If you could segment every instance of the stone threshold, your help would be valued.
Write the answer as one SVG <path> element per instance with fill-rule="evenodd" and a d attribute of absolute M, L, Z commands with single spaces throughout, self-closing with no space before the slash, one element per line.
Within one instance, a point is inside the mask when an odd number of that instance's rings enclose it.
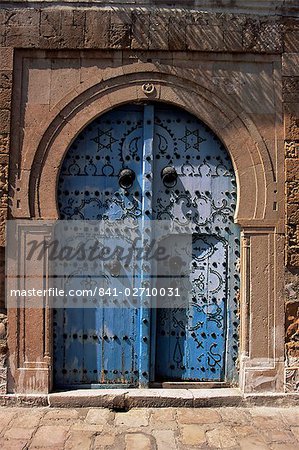
<path fill-rule="evenodd" d="M 159 407 L 233 407 L 240 406 L 244 407 L 261 406 L 277 406 L 286 407 L 299 405 L 299 393 L 294 393 L 280 394 L 274 393 L 244 394 L 237 388 L 224 388 L 218 389 L 213 389 L 101 389 L 84 389 L 53 393 L 47 395 L 21 394 L 12 394 L 0 395 L 0 406 L 25 406 L 29 407 L 38 406 L 44 406 L 62 408 L 70 408 L 93 407 L 107 408 L 119 411 L 124 411 L 134 408 L 143 407 L 148 408 Z"/>

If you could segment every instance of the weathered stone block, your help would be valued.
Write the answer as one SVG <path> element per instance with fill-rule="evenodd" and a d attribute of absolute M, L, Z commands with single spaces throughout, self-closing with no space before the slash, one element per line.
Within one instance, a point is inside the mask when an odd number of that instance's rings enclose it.
<path fill-rule="evenodd" d="M 181 426 L 180 431 L 180 439 L 181 443 L 185 446 L 201 446 L 205 444 L 206 444 L 206 439 L 205 428 L 202 426 L 195 424 L 191 424 L 185 425 L 185 424 Z"/>
<path fill-rule="evenodd" d="M 212 12 L 202 11 L 195 11 L 191 14 L 186 14 L 186 18 L 187 24 L 195 24 L 201 26 L 217 26 L 221 27 L 223 22 L 223 18 L 227 16 L 222 14 Z"/>
<path fill-rule="evenodd" d="M 12 86 L 12 71 L 10 70 L 1 70 L 0 73 L 0 88 L 11 88 Z"/>
<path fill-rule="evenodd" d="M 293 30 L 291 31 L 287 31 L 284 35 L 284 51 L 292 53 L 293 52 L 298 52 L 299 32 L 299 30 Z"/>
<path fill-rule="evenodd" d="M 299 225 L 290 225 L 287 227 L 288 239 L 288 243 L 289 247 L 292 247 L 298 249 L 299 252 Z"/>
<path fill-rule="evenodd" d="M 3 367 L 1 368 L 0 369 L 0 394 L 6 394 L 7 390 L 7 368 Z"/>
<path fill-rule="evenodd" d="M 290 369 L 287 369 L 285 373 L 286 383 L 285 381 L 286 386 L 285 388 L 286 392 L 299 392 L 299 368 L 294 368 Z"/>
<path fill-rule="evenodd" d="M 154 438 L 155 436 L 156 444 L 158 449 L 173 449 L 177 448 L 174 431 L 170 430 L 154 430 L 153 432 Z"/>
<path fill-rule="evenodd" d="M 285 154 L 286 158 L 299 158 L 299 142 L 293 141 L 289 142 L 285 142 Z"/>
<path fill-rule="evenodd" d="M 84 36 L 83 27 L 82 29 L 78 27 L 73 27 L 62 25 L 61 36 L 61 38 L 59 46 L 60 48 L 75 49 L 84 47 Z"/>
<path fill-rule="evenodd" d="M 299 266 L 299 250 L 295 251 L 297 252 L 291 253 L 290 251 L 289 258 L 289 266 L 298 268 Z"/>
<path fill-rule="evenodd" d="M 288 224 L 292 225 L 299 224 L 299 203 L 297 204 L 287 204 L 287 220 Z M 297 168 L 299 166 L 299 162 L 298 161 L 298 165 Z"/>
<path fill-rule="evenodd" d="M 258 19 L 248 18 L 244 27 L 243 34 L 243 43 L 244 49 L 256 52 L 276 53 L 280 53 L 282 50 L 282 25 L 278 23 L 273 20 L 262 22 Z"/>
<path fill-rule="evenodd" d="M 86 11 L 77 9 L 78 10 L 62 10 L 61 13 L 61 18 L 62 26 L 71 27 L 81 28 L 83 29 L 85 22 L 85 12 Z"/>
<path fill-rule="evenodd" d="M 9 149 L 9 134 L 7 133 L 0 133 L 0 153 L 8 153 Z"/>
<path fill-rule="evenodd" d="M 5 22 L 7 27 L 13 27 L 34 26 L 39 26 L 40 12 L 38 9 L 28 8 L 19 8 L 11 11 L 9 10 L 6 11 L 6 22 Z"/>
<path fill-rule="evenodd" d="M 186 30 L 186 38 L 187 46 L 188 50 L 215 51 L 215 50 L 219 51 L 224 50 L 224 38 L 223 31 L 220 27 L 216 26 L 209 26 L 187 25 Z"/>
<path fill-rule="evenodd" d="M 59 448 L 64 447 L 65 442 L 67 437 L 68 427 L 58 426 L 52 425 L 54 426 L 41 426 L 37 431 L 32 441 L 32 447 L 40 447 L 44 446 L 45 440 L 45 436 L 47 436 L 47 445 L 50 447 L 54 447 Z"/>
<path fill-rule="evenodd" d="M 6 89 L 0 88 L 0 108 L 6 109 L 10 109 L 11 105 L 11 89 Z"/>
<path fill-rule="evenodd" d="M 180 51 L 186 50 L 187 46 L 186 39 L 186 20 L 184 15 L 182 14 L 181 14 L 176 17 L 170 17 L 169 26 L 169 49 L 170 51 L 175 50 L 182 50 Z"/>
<path fill-rule="evenodd" d="M 85 421 L 90 424 L 99 425 L 97 424 L 104 425 L 108 423 L 108 422 L 113 420 L 113 414 L 110 410 L 106 409 L 90 409 L 87 414 Z"/>
<path fill-rule="evenodd" d="M 97 11 L 91 10 L 86 12 L 86 20 L 85 41 L 86 47 L 91 48 L 107 48 L 109 44 L 110 11 Z"/>
<path fill-rule="evenodd" d="M 299 140 L 299 103 L 287 103 L 284 105 L 285 113 L 285 139 L 294 140 Z"/>
<path fill-rule="evenodd" d="M 73 49 L 82 48 L 84 45 L 84 37 L 85 15 L 85 11 L 77 10 L 72 11 L 66 10 L 68 11 L 61 11 L 61 39 L 60 44 L 61 48 L 69 48 Z"/>
<path fill-rule="evenodd" d="M 8 191 L 8 164 L 6 163 L 1 163 L 0 166 L 0 194 L 9 192 Z M 0 155 L 0 156 L 4 156 L 5 155 Z M 7 156 L 6 154 L 5 156 Z"/>
<path fill-rule="evenodd" d="M 299 159 L 287 159 L 286 162 L 286 180 L 289 181 L 298 181 L 299 183 Z"/>
<path fill-rule="evenodd" d="M 223 424 L 210 431 L 207 431 L 206 435 L 209 446 L 212 447 L 220 448 L 231 447 L 237 446 L 237 443 L 235 439 L 235 436 L 232 430 L 228 427 Z M 246 448 L 245 446 L 242 448 Z"/>
<path fill-rule="evenodd" d="M 227 13 L 225 14 L 220 14 L 221 24 L 222 27 L 224 31 L 237 32 L 238 32 L 242 31 L 246 23 L 247 18 L 246 15 L 239 15 L 231 13 Z"/>
<path fill-rule="evenodd" d="M 1 209 L 0 210 L 0 245 L 1 247 L 5 247 L 5 234 L 6 228 L 7 212 L 7 208 L 3 208 Z M 1 298 L 0 300 L 1 302 Z"/>
<path fill-rule="evenodd" d="M 299 53 L 286 53 L 282 55 L 282 75 L 287 76 L 299 76 Z"/>
<path fill-rule="evenodd" d="M 149 39 L 149 49 L 156 50 L 168 50 L 168 39 L 169 19 L 169 15 L 161 12 L 159 13 L 152 13 L 150 16 Z"/>
<path fill-rule="evenodd" d="M 132 38 L 131 45 L 132 49 L 147 49 L 149 45 L 149 36 L 150 18 L 150 14 L 145 13 L 137 11 L 133 11 L 132 16 Z"/>
<path fill-rule="evenodd" d="M 12 70 L 13 66 L 13 55 L 14 51 L 13 48 L 9 47 L 10 48 L 3 47 L 5 48 L 0 48 L 0 64 L 1 70 Z"/>
<path fill-rule="evenodd" d="M 111 23 L 109 30 L 109 47 L 114 48 L 130 48 L 131 42 L 130 38 L 131 36 L 131 26 L 128 24 L 123 24 Z"/>
<path fill-rule="evenodd" d="M 283 91 L 282 89 L 283 95 L 283 100 L 286 102 L 290 102 L 290 103 L 294 102 L 298 102 L 299 104 L 299 77 L 283 77 L 283 86 L 282 84 Z"/>
<path fill-rule="evenodd" d="M 8 204 L 8 193 L 3 193 L 5 192 L 1 193 L 0 194 L 0 208 L 7 208 Z"/>
<path fill-rule="evenodd" d="M 4 9 L 0 9 L 0 25 L 4 25 L 6 23 L 7 17 L 7 16 L 9 12 L 3 8 Z"/>
<path fill-rule="evenodd" d="M 0 25 L 0 46 L 2 47 L 6 47 L 6 29 L 5 25 Z"/>
<path fill-rule="evenodd" d="M 6 109 L 2 109 L 1 111 L 0 109 L 0 131 L 1 133 L 5 133 L 9 132 L 10 128 L 10 111 Z"/>
<path fill-rule="evenodd" d="M 7 29 L 6 40 L 6 45 L 13 47 L 35 47 L 38 42 L 39 38 L 39 27 L 35 26 L 26 26 L 18 27 L 20 26 L 15 26 Z"/>
<path fill-rule="evenodd" d="M 286 341 L 287 343 L 291 342 L 295 342 L 298 343 L 299 341 L 299 301 L 295 301 L 291 302 L 287 302 L 286 305 Z M 298 355 L 299 357 L 299 352 Z"/>
<path fill-rule="evenodd" d="M 224 30 L 224 42 L 225 50 L 233 52 L 240 51 L 242 51 L 243 47 L 243 39 L 242 32 L 240 31 L 231 31 L 229 27 L 227 30 Z"/>
<path fill-rule="evenodd" d="M 57 9 L 53 10 L 41 10 L 40 23 L 40 32 L 41 36 L 45 38 L 50 37 L 59 37 L 61 32 L 61 11 Z"/>
<path fill-rule="evenodd" d="M 125 436 L 126 450 L 139 449 L 146 450 L 150 450 L 152 449 L 152 445 L 150 436 L 142 433 L 132 433 L 130 434 L 126 434 Z"/>
<path fill-rule="evenodd" d="M 287 367 L 299 367 L 299 341 L 297 342 L 288 342 L 286 345 Z"/>
<path fill-rule="evenodd" d="M 299 203 L 299 184 L 295 182 L 289 182 L 287 185 L 287 201 L 290 203 Z"/>

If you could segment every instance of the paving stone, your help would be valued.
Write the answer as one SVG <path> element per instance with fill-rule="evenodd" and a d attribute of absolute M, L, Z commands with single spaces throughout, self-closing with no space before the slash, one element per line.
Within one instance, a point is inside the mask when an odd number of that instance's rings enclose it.
<path fill-rule="evenodd" d="M 251 421 L 251 417 L 247 411 L 243 411 L 238 408 L 219 408 L 219 413 L 224 421 L 229 423 L 231 425 L 244 425 L 244 426 L 248 425 Z"/>
<path fill-rule="evenodd" d="M 149 422 L 149 411 L 146 409 L 141 408 L 143 409 L 139 409 L 131 410 L 125 413 L 116 413 L 115 418 L 115 425 L 118 426 L 134 427 L 135 428 L 148 426 Z"/>
<path fill-rule="evenodd" d="M 115 440 L 115 435 L 111 433 L 104 433 L 95 437 L 93 448 L 94 450 L 102 448 L 106 446 L 109 446 L 114 444 Z"/>
<path fill-rule="evenodd" d="M 274 417 L 277 417 L 279 421 L 280 420 L 280 416 L 279 409 L 274 407 L 262 407 L 256 406 L 258 407 L 250 408 L 249 412 L 252 417 L 259 416 L 276 418 Z"/>
<path fill-rule="evenodd" d="M 141 433 L 134 433 L 130 434 L 126 434 L 125 438 L 126 450 L 151 450 L 151 440 L 149 436 Z"/>
<path fill-rule="evenodd" d="M 265 416 L 267 417 L 261 416 L 257 416 L 252 418 L 252 424 L 257 427 L 263 429 L 261 430 L 268 429 L 275 429 L 279 428 L 283 426 L 283 420 L 278 417 L 274 417 L 276 418 Z"/>
<path fill-rule="evenodd" d="M 168 408 L 166 409 L 162 409 L 152 410 L 150 420 L 150 425 L 151 425 L 153 429 L 173 429 L 177 428 L 177 423 L 175 419 L 176 411 L 176 410 L 172 408 Z"/>
<path fill-rule="evenodd" d="M 85 422 L 81 421 L 77 421 L 76 423 L 72 423 L 71 426 L 70 430 L 73 431 L 86 431 L 94 433 L 99 433 L 103 431 L 104 425 L 96 424 L 89 424 Z M 105 430 L 107 427 L 108 426 L 105 426 Z"/>
<path fill-rule="evenodd" d="M 272 444 L 271 447 L 272 450 L 298 450 L 298 444 L 289 444 L 291 443 L 286 444 L 282 443 L 277 443 L 279 444 Z"/>
<path fill-rule="evenodd" d="M 205 443 L 206 441 L 205 429 L 199 425 L 195 424 L 186 424 L 181 427 L 180 432 L 180 438 L 181 442 L 185 445 L 200 445 Z"/>
<path fill-rule="evenodd" d="M 204 424 L 217 423 L 221 421 L 221 417 L 217 411 L 212 409 L 203 408 L 199 409 L 186 409 L 178 410 L 177 416 L 180 423 L 189 424 Z"/>
<path fill-rule="evenodd" d="M 299 441 L 299 427 L 291 427 L 291 430 L 296 439 Z"/>
<path fill-rule="evenodd" d="M 252 435 L 256 434 L 256 428 L 251 425 L 239 425 L 233 427 L 234 433 L 236 438 L 249 436 Z"/>
<path fill-rule="evenodd" d="M 37 447 L 52 447 L 64 445 L 67 436 L 68 428 L 59 426 L 41 426 L 37 431 L 33 438 L 31 445 L 32 448 Z"/>
<path fill-rule="evenodd" d="M 6 414 L 4 413 L 0 413 L 0 435 L 4 431 L 12 420 L 13 418 L 16 414 L 15 412 L 9 412 L 9 410 Z"/>
<path fill-rule="evenodd" d="M 270 443 L 273 442 L 278 443 L 282 443 L 293 442 L 294 438 L 294 437 L 290 431 L 282 430 L 277 429 L 279 430 L 267 430 L 267 433 L 265 433 L 265 440 Z"/>
<path fill-rule="evenodd" d="M 211 447 L 224 448 L 229 448 L 236 447 L 237 445 L 233 431 L 231 428 L 224 426 L 219 426 L 213 429 L 214 430 L 207 431 L 206 435 L 208 443 Z"/>
<path fill-rule="evenodd" d="M 21 414 L 16 417 L 12 420 L 11 427 L 16 428 L 32 428 L 37 427 L 43 415 L 37 412 L 32 413 L 30 412 L 26 414 Z"/>
<path fill-rule="evenodd" d="M 13 439 L 24 440 L 28 439 L 29 440 L 33 434 L 33 432 L 36 430 L 33 428 L 16 428 L 14 427 L 5 432 L 4 437 L 6 439 Z"/>
<path fill-rule="evenodd" d="M 26 449 L 27 441 L 28 440 L 16 440 L 12 439 L 14 440 L 0 440 L 0 446 L 1 450 L 22 450 Z"/>
<path fill-rule="evenodd" d="M 65 445 L 64 450 L 69 450 L 82 449 L 86 450 L 90 448 L 92 441 L 92 436 L 93 434 L 89 432 L 75 431 L 76 432 L 71 432 L 67 440 Z"/>
<path fill-rule="evenodd" d="M 203 408 L 199 409 L 187 408 L 134 409 L 123 413 L 114 413 L 107 409 L 100 408 L 64 409 L 54 409 L 39 408 L 31 409 L 2 407 L 0 411 L 0 425 L 6 425 L 0 438 L 0 450 L 34 449 L 89 450 L 93 449 L 134 450 L 143 449 L 170 450 L 174 449 L 191 450 L 197 448 L 227 448 L 252 450 L 256 449 L 287 450 L 299 449 L 299 427 L 297 408 L 218 408 Z M 35 428 L 29 425 L 35 423 L 38 428 L 34 435 Z M 47 425 L 43 422 L 47 416 Z M 61 426 L 61 421 L 65 422 L 65 426 Z"/>
<path fill-rule="evenodd" d="M 112 420 L 114 415 L 113 414 L 110 410 L 106 409 L 90 409 L 87 414 L 85 421 L 90 424 L 101 424 L 103 425 Z"/>
<path fill-rule="evenodd" d="M 239 445 L 241 450 L 265 450 L 270 449 L 270 448 L 261 437 L 257 436 L 250 436 L 244 438 L 239 441 Z"/>
<path fill-rule="evenodd" d="M 46 413 L 44 417 L 44 419 L 75 419 L 79 417 L 79 412 L 77 411 L 78 410 L 65 408 L 66 409 L 57 409 L 51 410 Z"/>
<path fill-rule="evenodd" d="M 282 417 L 284 422 L 288 425 L 293 426 L 298 426 L 299 428 L 299 412 L 298 407 L 296 408 L 289 408 L 285 409 L 285 408 L 280 409 L 280 414 Z"/>
<path fill-rule="evenodd" d="M 153 432 L 153 436 L 155 437 L 158 450 L 168 450 L 177 448 L 175 438 L 174 432 L 171 430 L 156 430 Z"/>

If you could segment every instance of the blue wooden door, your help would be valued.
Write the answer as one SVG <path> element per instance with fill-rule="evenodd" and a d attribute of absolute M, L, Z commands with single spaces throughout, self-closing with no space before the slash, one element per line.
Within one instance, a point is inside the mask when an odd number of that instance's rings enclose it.
<path fill-rule="evenodd" d="M 146 386 L 150 381 L 169 380 L 186 380 L 206 381 L 234 379 L 238 345 L 237 341 L 238 313 L 237 301 L 239 285 L 237 265 L 239 256 L 239 231 L 233 220 L 236 198 L 236 185 L 233 168 L 226 150 L 212 132 L 193 116 L 177 108 L 157 104 L 124 106 L 101 116 L 83 130 L 67 152 L 60 174 L 58 189 L 58 200 L 61 220 L 101 220 L 113 222 L 133 217 L 146 224 L 152 219 L 156 221 L 166 220 L 175 224 L 176 233 L 182 237 L 187 228 L 192 240 L 187 271 L 191 287 L 182 301 L 182 307 L 152 309 L 132 308 L 57 308 L 54 312 L 54 336 L 55 382 L 57 386 L 83 385 Z M 120 173 L 125 169 L 132 171 L 135 178 L 128 188 L 120 186 Z M 173 260 L 180 262 L 182 247 L 173 245 Z M 143 279 L 142 264 L 140 264 L 138 278 Z"/>
<path fill-rule="evenodd" d="M 155 129 L 153 151 L 154 159 L 153 218 L 157 220 L 168 220 L 174 223 L 178 232 L 182 234 L 187 224 L 192 236 L 192 245 L 188 266 L 189 279 L 191 287 L 182 301 L 182 308 L 166 309 L 158 309 L 156 315 L 155 364 L 154 373 L 155 380 L 165 380 L 220 381 L 234 378 L 237 353 L 238 300 L 239 280 L 238 272 L 239 250 L 239 231 L 233 219 L 237 196 L 234 172 L 230 159 L 225 148 L 210 129 L 186 112 L 171 108 L 161 106 L 155 109 Z M 172 182 L 165 182 L 161 176 L 166 167 L 174 168 L 177 176 Z M 179 262 L 183 251 L 178 251 L 176 256 Z"/>
<path fill-rule="evenodd" d="M 68 151 L 61 169 L 58 186 L 58 202 L 61 220 L 81 220 L 113 222 L 129 219 L 140 218 L 142 211 L 143 194 L 142 183 L 142 161 L 144 138 L 144 112 L 142 106 L 121 108 L 97 119 L 87 127 L 77 138 Z M 54 310 L 54 336 L 55 382 L 56 386 L 100 385 L 105 384 L 117 386 L 128 385 L 135 386 L 142 381 L 142 366 L 140 362 L 140 310 L 136 308 L 119 307 L 89 308 L 58 308 Z M 120 187 L 118 174 L 127 167 L 136 175 L 129 189 Z M 89 277 L 85 270 L 85 281 L 91 283 L 99 283 L 98 277 Z M 78 278 L 84 276 L 84 265 L 73 274 Z M 114 287 L 119 281 L 114 277 Z M 107 298 L 107 304 L 112 298 Z"/>

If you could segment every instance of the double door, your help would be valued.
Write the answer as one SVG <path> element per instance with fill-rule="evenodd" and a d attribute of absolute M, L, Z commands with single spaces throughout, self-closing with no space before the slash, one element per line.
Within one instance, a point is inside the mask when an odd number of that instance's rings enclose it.
<path fill-rule="evenodd" d="M 170 228 L 163 238 L 171 257 L 165 262 L 157 263 L 150 285 L 160 291 L 166 278 L 170 279 L 174 274 L 183 273 L 187 286 L 172 308 L 169 303 L 164 307 L 157 297 L 149 296 L 145 305 L 142 301 L 135 306 L 129 292 L 126 306 L 121 302 L 113 307 L 77 307 L 55 308 L 54 313 L 54 376 L 56 386 L 145 386 L 154 381 L 220 381 L 233 379 L 238 350 L 238 290 L 239 232 L 233 218 L 236 205 L 236 181 L 231 161 L 225 148 L 212 131 L 196 118 L 183 110 L 157 103 L 144 105 L 126 105 L 100 116 L 83 130 L 68 150 L 61 169 L 57 194 L 61 220 L 98 221 L 112 226 L 129 221 L 138 221 L 143 231 L 152 230 L 161 222 Z M 141 263 L 127 269 L 139 287 L 151 269 Z M 110 265 L 112 274 L 112 289 L 119 285 L 119 274 L 124 268 L 119 266 L 119 261 L 112 261 Z M 90 284 L 101 286 L 101 278 L 93 277 L 83 269 L 83 277 Z"/>

